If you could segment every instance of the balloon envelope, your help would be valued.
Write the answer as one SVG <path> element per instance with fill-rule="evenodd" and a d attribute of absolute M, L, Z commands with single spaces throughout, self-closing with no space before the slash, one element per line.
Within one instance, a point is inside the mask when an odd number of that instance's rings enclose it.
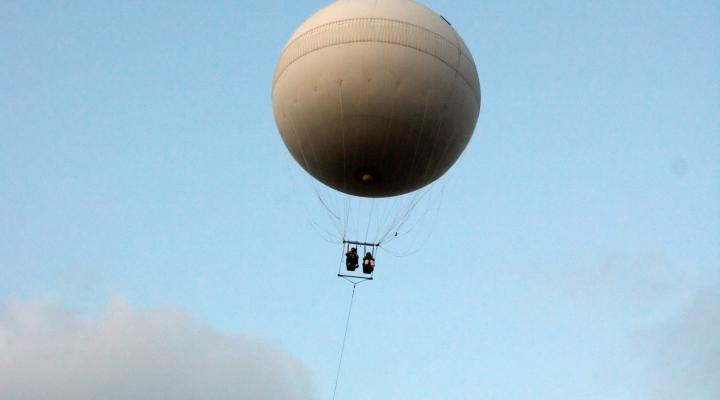
<path fill-rule="evenodd" d="M 348 194 L 367 197 L 387 197 L 411 192 L 432 182 L 441 176 L 453 165 L 467 145 L 476 124 L 480 107 L 480 86 L 473 58 L 461 38 L 447 21 L 427 8 L 409 0 L 341 0 L 323 8 L 299 27 L 286 45 L 277 65 L 273 80 L 272 100 L 275 119 L 284 143 L 296 161 L 311 175 L 328 186 Z"/>

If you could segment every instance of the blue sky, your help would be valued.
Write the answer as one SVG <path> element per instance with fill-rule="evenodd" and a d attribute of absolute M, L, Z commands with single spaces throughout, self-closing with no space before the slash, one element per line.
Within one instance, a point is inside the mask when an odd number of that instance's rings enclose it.
<path fill-rule="evenodd" d="M 461 159 L 441 182 L 442 201 L 437 220 L 421 228 L 433 234 L 417 253 L 399 258 L 380 252 L 377 280 L 358 288 L 337 399 L 454 398 L 509 399 L 709 399 L 720 393 L 720 359 L 704 359 L 718 349 L 716 336 L 697 337 L 699 325 L 687 321 L 719 321 L 720 267 L 720 3 L 708 1 L 528 2 L 435 0 L 423 2 L 453 23 L 475 57 L 484 99 L 475 135 Z M 296 27 L 327 1 L 269 1 L 257 2 L 0 2 L 0 302 L 42 300 L 92 319 L 117 297 L 141 311 L 161 307 L 182 310 L 213 331 L 263 338 L 300 360 L 308 368 L 318 399 L 330 398 L 350 292 L 349 285 L 335 277 L 340 247 L 324 242 L 308 221 L 308 210 L 296 182 L 302 173 L 283 146 L 273 120 L 270 98 L 272 73 L 283 46 Z M 677 367 L 675 360 L 709 365 L 707 370 Z"/>

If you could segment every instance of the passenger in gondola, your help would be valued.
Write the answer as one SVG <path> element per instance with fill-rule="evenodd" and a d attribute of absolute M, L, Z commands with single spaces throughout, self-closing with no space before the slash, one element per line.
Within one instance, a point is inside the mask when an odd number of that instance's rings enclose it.
<path fill-rule="evenodd" d="M 374 270 L 375 262 L 375 260 L 373 256 L 370 252 L 367 252 L 363 260 L 363 273 L 366 274 L 372 274 Z"/>
<path fill-rule="evenodd" d="M 358 261 L 359 257 L 357 253 L 357 249 L 354 247 L 349 250 L 351 251 L 346 252 L 346 267 L 348 271 L 354 271 L 357 269 L 358 265 Z"/>

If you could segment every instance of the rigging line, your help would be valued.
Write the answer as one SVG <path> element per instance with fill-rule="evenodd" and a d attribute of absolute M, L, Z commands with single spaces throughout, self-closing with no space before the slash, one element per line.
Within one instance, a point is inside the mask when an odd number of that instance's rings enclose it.
<path fill-rule="evenodd" d="M 345 199 L 344 219 L 343 234 L 344 239 L 349 237 L 348 233 L 348 229 L 351 224 L 350 217 L 351 219 L 352 200 L 351 196 L 346 194 L 342 194 Z"/>
<path fill-rule="evenodd" d="M 384 202 L 380 201 L 380 211 L 375 213 L 375 219 L 373 223 L 374 225 L 373 241 L 377 243 L 380 236 L 381 228 L 381 224 L 384 219 L 383 218 L 383 206 L 382 208 L 383 203 Z"/>
<path fill-rule="evenodd" d="M 311 183 L 312 188 L 318 200 L 321 204 L 325 210 L 328 218 L 335 228 L 338 233 L 338 235 L 342 236 L 341 228 L 339 222 L 340 218 L 336 214 L 328 205 L 325 200 L 317 189 L 316 185 Z M 316 167 L 320 164 L 314 147 L 311 142 L 308 142 L 308 149 L 311 157 L 314 159 Z M 302 147 L 301 148 L 301 152 L 306 163 L 309 163 L 309 162 Z M 293 121 L 293 128 L 294 130 L 294 120 L 290 120 Z"/>
<path fill-rule="evenodd" d="M 351 224 L 350 219 L 352 215 L 353 202 L 352 196 L 347 194 L 342 193 L 341 195 L 344 199 L 344 218 L 343 237 L 348 238 L 348 228 Z"/>
<path fill-rule="evenodd" d="M 314 221 L 310 221 L 312 227 L 313 227 L 320 236 L 322 240 L 328 243 L 335 244 L 339 243 L 338 242 L 337 238 L 328 230 L 323 228 L 318 224 Z"/>
<path fill-rule="evenodd" d="M 343 259 L 347 256 L 345 255 L 346 251 L 346 247 L 344 241 L 345 240 L 343 237 L 343 244 L 341 248 L 341 254 L 338 269 L 338 275 L 340 275 L 342 271 L 343 261 Z"/>
<path fill-rule="evenodd" d="M 316 196 L 318 200 L 325 210 L 327 216 L 335 228 L 335 229 L 340 236 L 342 236 L 342 230 L 341 219 L 330 207 L 315 186 L 313 186 Z"/>
<path fill-rule="evenodd" d="M 369 241 L 368 240 L 368 236 L 370 229 L 375 206 L 375 199 L 371 199 L 371 205 L 370 212 L 368 217 L 368 221 L 364 239 L 365 242 Z"/>
<path fill-rule="evenodd" d="M 444 187 L 441 187 L 440 192 L 440 198 L 437 203 L 437 207 L 432 207 L 434 209 L 434 216 L 432 221 L 433 229 L 430 229 L 424 237 L 418 240 L 414 240 L 415 244 L 413 248 L 403 252 L 391 250 L 385 246 L 392 241 L 396 237 L 392 237 L 384 242 L 382 248 L 395 257 L 406 257 L 418 253 L 425 245 L 429 240 L 435 230 L 434 227 L 437 223 L 438 215 L 444 192 Z M 409 233 L 427 217 L 431 210 L 431 206 L 429 204 L 428 206 L 418 220 L 413 222 L 413 226 L 409 227 L 405 232 L 400 233 L 400 237 Z M 433 190 L 437 182 L 431 184 L 429 191 Z"/>
<path fill-rule="evenodd" d="M 394 221 L 395 225 L 395 230 L 399 226 L 403 224 L 404 222 L 410 215 L 414 209 L 420 202 L 427 191 L 427 188 L 421 188 L 413 193 L 408 203 L 406 203 Z"/>
<path fill-rule="evenodd" d="M 433 185 L 432 183 L 431 186 L 425 190 L 417 191 L 413 197 L 412 202 L 411 202 L 403 215 L 403 217 L 399 224 L 398 224 L 396 229 L 401 229 L 403 225 L 404 225 L 408 222 L 410 215 L 413 211 L 423 199 L 430 191 Z"/>
<path fill-rule="evenodd" d="M 319 234 L 323 240 L 329 243 L 337 243 L 337 240 L 329 240 L 328 237 L 333 238 L 336 236 L 324 228 L 312 217 L 313 213 L 311 213 L 309 206 L 305 201 L 297 200 L 298 204 L 300 204 L 305 212 L 303 214 L 308 222 L 315 230 Z M 292 173 L 288 165 L 288 174 L 290 175 L 292 184 L 293 184 L 294 192 L 300 192 L 301 190 L 298 182 L 297 182 L 295 174 Z"/>
<path fill-rule="evenodd" d="M 303 163 L 301 165 L 306 171 L 310 172 L 310 164 L 306 155 L 306 153 L 303 147 L 303 143 L 299 136 L 295 121 L 290 112 L 286 110 L 283 113 L 283 117 L 287 117 L 289 119 L 292 130 L 302 158 Z M 335 215 L 331 210 L 327 209 L 326 205 L 320 197 L 317 191 L 313 185 L 313 188 L 321 203 L 334 217 Z M 313 220 L 309 218 L 312 225 L 317 229 L 324 230 Z M 325 231 L 331 238 L 333 235 Z M 330 241 L 325 238 L 322 238 L 326 241 L 333 243 Z M 310 147 L 313 152 L 314 155 L 314 148 Z M 336 226 L 336 230 L 340 231 Z M 306 214 L 310 215 L 309 212 Z"/>
<path fill-rule="evenodd" d="M 416 253 L 421 250 L 430 239 L 435 229 L 434 229 L 437 224 L 439 213 L 440 208 L 442 200 L 443 191 L 441 190 L 440 197 L 441 195 L 438 205 L 435 209 L 434 216 L 431 223 L 432 225 L 432 229 L 428 230 L 425 237 L 415 241 L 416 249 L 408 251 L 404 256 L 408 256 Z M 423 217 L 423 218 L 429 213 L 429 209 L 428 211 Z M 408 232 L 413 229 L 414 228 L 408 228 Z"/>
<path fill-rule="evenodd" d="M 353 283 L 353 289 L 350 303 L 348 311 L 343 339 L 339 360 L 336 376 L 335 385 L 334 387 L 332 399 L 335 400 L 336 393 L 338 385 L 341 368 L 345 346 L 349 325 L 352 309 L 354 299 L 355 291 L 357 283 Z"/>
<path fill-rule="evenodd" d="M 381 244 L 386 236 L 390 234 L 398 223 L 401 216 L 403 212 L 403 205 L 399 201 L 394 204 L 393 217 L 390 223 L 386 227 L 385 233 L 384 233 L 379 241 Z M 414 197 L 417 194 L 413 194 Z M 404 198 L 407 199 L 407 197 Z"/>
<path fill-rule="evenodd" d="M 384 243 L 388 236 L 392 234 L 393 231 L 397 232 L 404 223 L 405 219 L 409 218 L 411 212 L 415 207 L 419 201 L 418 198 L 425 194 L 424 189 L 421 189 L 412 194 L 412 197 L 407 204 L 406 203 L 403 207 L 399 207 L 391 224 L 387 228 L 387 229 L 381 238 L 378 242 L 380 243 Z"/>
<path fill-rule="evenodd" d="M 391 237 L 386 241 L 389 235 L 391 235 L 393 231 L 398 232 L 401 230 L 410 219 L 413 212 L 418 205 L 422 202 L 424 197 L 430 192 L 435 184 L 431 183 L 429 188 L 423 188 L 413 193 L 412 199 L 410 201 L 402 212 L 398 214 L 389 230 L 386 232 L 378 242 L 387 244 L 393 240 L 395 236 Z"/>

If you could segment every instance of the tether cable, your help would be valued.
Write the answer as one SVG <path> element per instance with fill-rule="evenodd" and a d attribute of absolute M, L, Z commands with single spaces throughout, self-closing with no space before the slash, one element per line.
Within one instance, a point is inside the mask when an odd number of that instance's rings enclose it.
<path fill-rule="evenodd" d="M 346 340 L 348 331 L 352 308 L 354 300 L 354 296 L 357 283 L 353 283 L 353 289 L 350 303 L 347 316 L 345 329 L 337 370 L 335 383 L 333 393 L 332 399 L 335 400 L 336 393 L 338 385 L 341 369 Z"/>

